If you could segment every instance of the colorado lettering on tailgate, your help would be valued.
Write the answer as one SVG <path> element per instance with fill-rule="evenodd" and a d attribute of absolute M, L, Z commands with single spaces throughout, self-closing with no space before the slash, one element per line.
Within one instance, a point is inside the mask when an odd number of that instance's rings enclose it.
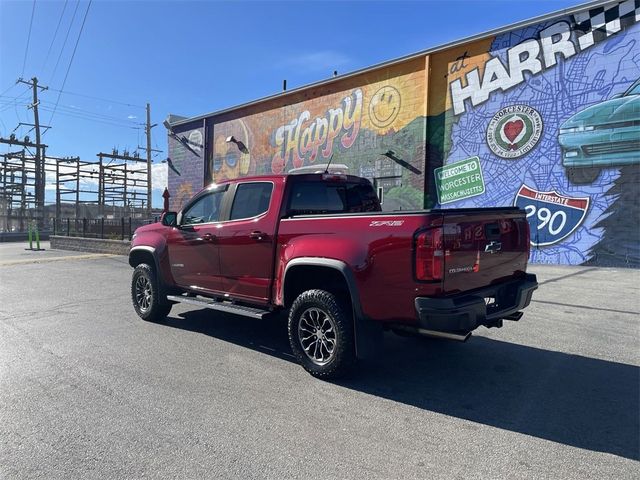
<path fill-rule="evenodd" d="M 392 227 L 400 226 L 404 224 L 404 220 L 395 220 L 393 221 L 373 221 L 368 225 L 371 227 L 389 226 Z"/>

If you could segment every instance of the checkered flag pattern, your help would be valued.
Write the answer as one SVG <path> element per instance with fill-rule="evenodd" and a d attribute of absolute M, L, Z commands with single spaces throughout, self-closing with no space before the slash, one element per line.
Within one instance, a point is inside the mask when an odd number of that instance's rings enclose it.
<path fill-rule="evenodd" d="M 581 50 L 583 50 L 640 20 L 640 0 L 628 0 L 615 4 L 607 5 L 578 13 L 574 15 L 574 20 L 576 24 L 575 30 L 579 32 L 585 32 L 578 39 Z"/>

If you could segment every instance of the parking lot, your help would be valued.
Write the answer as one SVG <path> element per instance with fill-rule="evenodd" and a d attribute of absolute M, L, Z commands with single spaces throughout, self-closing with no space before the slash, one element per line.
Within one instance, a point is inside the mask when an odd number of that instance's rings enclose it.
<path fill-rule="evenodd" d="M 637 478 L 639 469 L 640 387 L 639 271 L 635 270 L 576 267 L 531 266 L 541 285 L 520 322 L 506 322 L 504 329 L 479 329 L 466 344 L 386 335 L 384 351 L 378 360 L 362 363 L 354 376 L 333 384 L 314 379 L 295 363 L 288 345 L 285 322 L 278 320 L 261 321 L 176 306 L 163 324 L 145 323 L 134 314 L 129 297 L 130 268 L 125 257 L 57 251 L 29 252 L 21 244 L 0 245 L 0 478 L 364 478 L 397 479 L 454 478 Z"/>

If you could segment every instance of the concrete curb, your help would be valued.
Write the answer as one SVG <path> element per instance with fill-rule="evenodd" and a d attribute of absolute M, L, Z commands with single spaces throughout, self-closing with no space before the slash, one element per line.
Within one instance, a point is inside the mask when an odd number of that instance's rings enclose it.
<path fill-rule="evenodd" d="M 51 248 L 57 249 L 96 253 L 103 253 L 121 255 L 128 255 L 130 247 L 130 240 L 122 240 L 100 239 L 75 237 L 59 236 L 52 235 L 50 238 Z"/>

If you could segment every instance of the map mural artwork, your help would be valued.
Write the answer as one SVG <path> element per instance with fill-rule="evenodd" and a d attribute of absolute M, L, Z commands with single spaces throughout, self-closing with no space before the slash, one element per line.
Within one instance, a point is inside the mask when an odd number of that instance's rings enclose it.
<path fill-rule="evenodd" d="M 536 263 L 640 266 L 640 250 L 637 221 L 640 216 L 637 197 L 640 145 L 640 1 L 627 0 L 512 31 L 462 47 L 466 51 L 453 58 L 445 52 L 432 60 L 433 75 L 440 75 L 447 84 L 446 102 L 430 109 L 428 121 L 440 126 L 439 150 L 432 154 L 431 160 L 448 166 L 474 155 L 479 159 L 487 190 L 482 194 L 442 203 L 447 208 L 516 205 L 526 209 L 531 229 L 532 262 Z"/>

